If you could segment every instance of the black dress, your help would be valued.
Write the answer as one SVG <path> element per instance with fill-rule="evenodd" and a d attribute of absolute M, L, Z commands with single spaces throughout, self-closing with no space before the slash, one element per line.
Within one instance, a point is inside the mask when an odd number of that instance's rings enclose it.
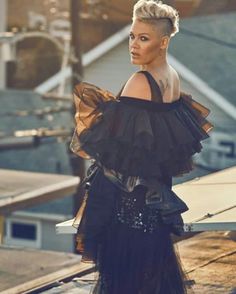
<path fill-rule="evenodd" d="M 93 294 L 178 294 L 187 293 L 185 285 L 186 276 L 181 266 L 180 261 L 172 243 L 171 234 L 181 235 L 183 231 L 183 222 L 181 214 L 189 208 L 171 189 L 172 185 L 172 176 L 178 176 L 193 170 L 192 155 L 202 150 L 201 141 L 209 137 L 208 132 L 214 127 L 206 120 L 209 110 L 197 102 L 189 95 L 182 93 L 178 101 L 170 103 L 164 103 L 158 85 L 149 72 L 142 71 L 150 85 L 152 93 L 152 101 L 136 98 L 121 96 L 114 97 L 111 93 L 88 83 L 81 83 L 75 88 L 76 120 L 76 129 L 71 144 L 71 150 L 78 155 L 95 161 L 88 171 L 88 175 L 84 182 L 89 183 L 88 197 L 81 221 L 77 232 L 78 248 L 82 254 L 82 262 L 95 262 L 99 274 L 97 283 L 93 290 Z"/>

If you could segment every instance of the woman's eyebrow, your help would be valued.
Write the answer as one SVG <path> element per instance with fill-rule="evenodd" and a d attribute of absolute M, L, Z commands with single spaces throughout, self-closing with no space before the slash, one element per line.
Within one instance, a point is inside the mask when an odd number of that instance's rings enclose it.
<path fill-rule="evenodd" d="M 137 35 L 150 35 L 147 33 L 140 33 Z M 130 33 L 130 34 L 134 34 L 131 30 Z"/>

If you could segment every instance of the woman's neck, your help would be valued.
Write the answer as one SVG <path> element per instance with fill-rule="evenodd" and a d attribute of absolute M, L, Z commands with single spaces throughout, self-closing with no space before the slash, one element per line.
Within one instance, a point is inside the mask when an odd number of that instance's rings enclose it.
<path fill-rule="evenodd" d="M 154 61 L 148 64 L 146 64 L 140 65 L 140 69 L 146 71 L 154 72 L 158 70 L 168 68 L 169 66 L 167 59 L 167 57 L 166 52 L 163 52 L 163 54 L 159 55 Z"/>

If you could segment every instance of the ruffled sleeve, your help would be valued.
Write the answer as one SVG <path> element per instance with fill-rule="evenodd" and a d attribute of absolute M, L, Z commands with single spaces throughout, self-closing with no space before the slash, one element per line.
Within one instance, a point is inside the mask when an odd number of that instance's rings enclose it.
<path fill-rule="evenodd" d="M 83 132 L 88 132 L 90 128 L 98 122 L 102 117 L 102 106 L 105 102 L 115 100 L 115 96 L 111 93 L 96 86 L 89 83 L 82 82 L 76 86 L 74 90 L 74 101 L 76 110 L 75 117 L 76 127 L 72 139 L 70 146 L 71 150 L 76 154 L 86 159 L 90 159 L 92 157 L 84 151 L 82 147 L 80 142 L 79 137 Z"/>
<path fill-rule="evenodd" d="M 183 92 L 181 92 L 181 97 L 186 108 L 188 108 L 188 110 L 196 120 L 199 125 L 205 132 L 209 133 L 213 128 L 213 125 L 205 118 L 210 114 L 210 110 L 203 105 L 193 99 L 192 96 L 187 94 Z"/>
<path fill-rule="evenodd" d="M 76 127 L 71 144 L 71 150 L 78 155 L 88 159 L 93 158 L 102 166 L 128 176 L 140 176 L 144 177 L 153 176 L 161 176 L 165 173 L 174 176 L 183 174 L 192 170 L 193 166 L 191 157 L 202 149 L 201 141 L 209 137 L 208 132 L 212 129 L 212 125 L 206 118 L 210 111 L 204 106 L 196 101 L 189 95 L 182 93 L 180 100 L 173 103 L 158 103 L 137 98 L 119 97 L 119 99 L 109 92 L 87 83 L 81 83 L 76 87 L 74 95 L 76 108 Z"/>

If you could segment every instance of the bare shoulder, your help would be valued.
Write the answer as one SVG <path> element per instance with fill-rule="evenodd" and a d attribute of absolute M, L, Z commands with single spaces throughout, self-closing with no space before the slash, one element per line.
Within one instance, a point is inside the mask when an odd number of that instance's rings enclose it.
<path fill-rule="evenodd" d="M 175 81 L 176 82 L 180 82 L 180 80 L 178 72 L 171 66 L 170 65 L 172 75 Z"/>
<path fill-rule="evenodd" d="M 151 100 L 151 92 L 149 84 L 144 74 L 137 72 L 130 77 L 125 86 L 121 94 L 121 96 L 125 96 L 142 99 L 149 100 Z"/>
<path fill-rule="evenodd" d="M 170 66 L 173 79 L 176 84 L 179 84 L 180 82 L 180 80 L 178 72 L 171 66 Z"/>
<path fill-rule="evenodd" d="M 176 97 L 180 95 L 176 93 L 180 93 L 180 80 L 178 72 L 171 66 L 169 67 L 171 67 L 171 71 L 173 84 L 174 87 L 173 88 L 174 91 L 172 91 L 176 94 L 173 96 L 177 96 Z"/>

